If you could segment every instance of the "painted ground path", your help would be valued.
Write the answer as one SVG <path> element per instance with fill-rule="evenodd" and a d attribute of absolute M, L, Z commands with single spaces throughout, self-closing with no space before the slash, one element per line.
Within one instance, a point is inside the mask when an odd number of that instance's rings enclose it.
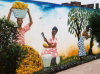
<path fill-rule="evenodd" d="M 98 59 L 93 61 L 80 65 L 77 66 L 63 71 L 56 73 L 57 74 L 100 74 L 100 59 Z"/>

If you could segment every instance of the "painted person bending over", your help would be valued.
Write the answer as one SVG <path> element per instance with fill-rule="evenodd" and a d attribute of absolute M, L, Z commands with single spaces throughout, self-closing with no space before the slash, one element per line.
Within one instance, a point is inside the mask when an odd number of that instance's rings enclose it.
<path fill-rule="evenodd" d="M 82 61 L 84 56 L 86 56 L 86 53 L 84 43 L 85 39 L 88 39 L 88 35 L 87 32 L 84 31 L 82 34 L 82 35 L 79 40 L 78 43 L 79 53 L 78 54 L 81 61 Z"/>

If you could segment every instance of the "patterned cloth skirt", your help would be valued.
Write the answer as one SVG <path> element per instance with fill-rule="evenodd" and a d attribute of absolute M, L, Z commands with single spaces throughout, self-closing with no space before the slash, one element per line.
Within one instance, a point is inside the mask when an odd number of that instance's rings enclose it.
<path fill-rule="evenodd" d="M 57 49 L 51 48 L 43 50 L 41 54 L 43 55 L 46 54 L 50 54 L 54 57 L 58 56 L 58 54 Z"/>

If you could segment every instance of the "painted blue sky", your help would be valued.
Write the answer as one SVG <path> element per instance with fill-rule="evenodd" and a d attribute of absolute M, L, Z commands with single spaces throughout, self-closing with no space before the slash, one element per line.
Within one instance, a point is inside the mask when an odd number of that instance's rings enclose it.
<path fill-rule="evenodd" d="M 51 9 L 58 8 L 67 7 L 69 9 L 74 7 L 72 6 L 64 6 L 60 4 L 57 4 L 46 2 L 37 1 L 33 0 L 35 1 L 29 0 L 17 0 L 18 1 L 22 1 L 22 2 L 34 4 L 38 6 L 38 8 L 39 6 L 41 10 L 42 9 L 44 11 L 53 10 Z M 16 1 L 16 0 L 1 0 L 1 2 L 8 2 L 12 3 Z M 3 6 L 3 4 L 0 4 L 0 6 Z"/>
<path fill-rule="evenodd" d="M 46 2 L 59 4 L 67 2 L 70 3 L 72 1 L 78 1 L 82 3 L 83 4 L 98 3 L 100 3 L 100 0 L 0 0 L 3 1 L 27 1 L 25 2 L 30 1 L 39 1 Z"/>

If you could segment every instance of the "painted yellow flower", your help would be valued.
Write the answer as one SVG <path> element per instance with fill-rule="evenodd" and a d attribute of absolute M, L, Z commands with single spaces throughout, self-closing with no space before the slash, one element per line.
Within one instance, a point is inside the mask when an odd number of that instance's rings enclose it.
<path fill-rule="evenodd" d="M 26 54 L 26 56 L 24 60 L 22 60 L 22 62 L 19 67 L 20 68 L 16 69 L 17 74 L 21 74 L 19 73 L 26 74 L 31 74 L 38 71 L 42 69 L 43 66 L 42 59 L 37 51 L 31 47 L 26 45 L 23 45 L 25 46 L 21 46 L 28 49 L 28 54 Z"/>

